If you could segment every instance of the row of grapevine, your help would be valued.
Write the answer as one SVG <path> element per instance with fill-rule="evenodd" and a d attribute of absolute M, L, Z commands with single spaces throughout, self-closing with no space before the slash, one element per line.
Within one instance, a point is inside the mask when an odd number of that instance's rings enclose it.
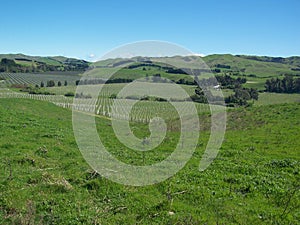
<path fill-rule="evenodd" d="M 99 97 L 98 99 L 90 98 L 74 98 L 70 98 L 60 95 L 39 95 L 20 93 L 8 91 L 0 91 L 0 98 L 26 98 L 31 99 L 51 102 L 61 107 L 73 109 L 79 111 L 81 111 L 116 119 L 124 119 L 139 122 L 148 123 L 153 117 L 160 117 L 167 120 L 177 118 L 181 115 L 189 115 L 189 113 L 193 112 L 192 107 L 196 106 L 197 112 L 210 112 L 209 105 L 190 102 L 173 102 L 173 106 L 168 102 L 144 101 L 137 101 L 125 99 L 113 99 L 105 97 Z M 222 106 L 212 106 L 216 110 Z"/>
<path fill-rule="evenodd" d="M 59 81 L 63 82 L 67 81 L 69 85 L 75 85 L 76 80 L 80 80 L 80 76 L 76 75 L 72 75 L 66 74 L 67 75 L 60 74 L 62 75 L 49 74 L 45 74 L 25 73 L 0 73 L 0 78 L 4 79 L 6 84 L 8 85 L 17 84 L 38 85 L 40 85 L 43 81 L 46 85 L 46 81 L 53 80 L 57 83 Z"/>
<path fill-rule="evenodd" d="M 46 101 L 51 102 L 57 105 L 61 106 L 65 108 L 71 108 L 73 103 L 73 100 L 64 96 L 54 95 L 46 95 L 28 94 L 20 93 L 9 91 L 10 90 L 5 91 L 4 92 L 2 88 L 2 91 L 0 91 L 0 98 L 12 98 L 31 99 L 35 100 Z"/>

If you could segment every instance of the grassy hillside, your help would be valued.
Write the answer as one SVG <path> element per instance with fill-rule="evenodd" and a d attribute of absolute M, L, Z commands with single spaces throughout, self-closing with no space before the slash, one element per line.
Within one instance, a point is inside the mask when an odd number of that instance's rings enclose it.
<path fill-rule="evenodd" d="M 117 58 L 115 59 L 108 59 L 94 63 L 90 63 L 83 60 L 68 58 L 59 56 L 55 57 L 50 57 L 28 56 L 21 54 L 2 54 L 0 57 L 0 72 L 16 73 L 49 72 L 58 73 L 68 71 L 78 71 L 82 74 L 91 64 L 94 69 L 86 71 L 86 75 L 99 78 L 106 79 L 113 73 L 112 79 L 134 79 L 159 74 L 163 77 L 177 82 L 182 79 L 184 83 L 193 81 L 191 77 L 181 72 L 171 72 L 174 66 L 168 65 L 168 61 L 180 68 L 185 69 L 186 62 L 195 62 L 188 65 L 195 69 L 199 69 L 199 56 L 179 56 L 160 58 L 158 59 L 166 62 L 167 64 L 160 64 L 156 62 L 157 58 L 143 57 L 136 57 L 128 59 Z M 248 82 L 245 86 L 264 90 L 264 85 L 267 79 L 273 77 L 279 78 L 285 75 L 300 76 L 300 57 L 295 56 L 287 58 L 259 56 L 252 56 L 224 54 L 222 55 L 210 55 L 202 58 L 209 68 L 204 66 L 204 70 L 200 73 L 202 78 L 209 76 L 205 70 L 210 68 L 212 72 L 218 75 L 228 75 L 238 77 L 246 77 Z M 13 60 L 7 62 L 1 60 Z"/>
<path fill-rule="evenodd" d="M 225 54 L 214 55 L 209 55 L 202 58 L 213 71 L 217 69 L 222 73 L 227 73 L 233 75 L 242 75 L 254 77 L 262 77 L 262 78 L 278 76 L 282 76 L 286 74 L 295 75 L 300 75 L 300 57 L 295 56 L 287 58 L 276 57 L 256 56 L 235 55 Z M 13 60 L 19 65 L 29 68 L 47 66 L 53 69 L 62 70 L 70 70 L 76 68 L 80 70 L 88 69 L 86 68 L 91 64 L 86 61 L 72 58 L 68 58 L 60 56 L 51 57 L 29 56 L 21 54 L 0 54 L 0 60 L 5 59 Z M 155 58 L 143 57 L 136 57 L 128 59 L 117 58 L 115 59 L 108 59 L 93 63 L 94 66 L 102 68 L 110 68 L 123 67 L 133 63 L 141 63 L 155 61 Z M 176 62 L 181 60 L 188 61 L 197 56 L 188 56 L 184 57 L 178 56 L 165 58 Z"/>
<path fill-rule="evenodd" d="M 217 158 L 205 172 L 198 172 L 198 165 L 208 139 L 209 131 L 204 128 L 196 151 L 193 157 L 183 170 L 163 183 L 139 188 L 116 184 L 102 177 L 91 169 L 81 156 L 73 136 L 70 111 L 44 102 L 21 99 L 0 99 L 0 208 L 0 224 L 107 224 L 234 224 L 297 224 L 300 219 L 299 208 L 300 165 L 299 148 L 300 141 L 298 137 L 300 130 L 299 122 L 300 112 L 300 104 L 288 104 L 234 109 L 228 111 L 228 125 L 225 140 Z M 153 159 L 153 152 L 148 152 L 143 162 L 140 155 L 121 146 L 115 137 L 109 120 L 97 118 L 96 123 L 104 143 L 116 157 L 122 157 L 126 152 L 125 162 L 141 163 L 148 163 L 168 153 L 157 151 Z M 145 125 L 134 123 L 131 127 L 139 137 L 145 135 Z M 175 141 L 178 134 L 175 129 L 170 135 L 170 139 Z M 207 115 L 200 115 L 202 121 L 207 121 Z"/>
<path fill-rule="evenodd" d="M 227 73 L 231 75 L 237 75 L 244 76 L 257 77 L 261 78 L 282 76 L 286 74 L 293 75 L 300 75 L 300 57 L 291 57 L 287 58 L 271 57 L 247 56 L 241 55 L 218 54 L 214 55 L 209 55 L 202 58 L 212 70 L 219 69 L 221 73 Z M 131 63 L 135 62 L 150 61 L 156 58 L 147 58 L 135 57 L 137 58 L 125 59 L 109 59 L 97 62 L 93 65 L 102 67 L 116 67 L 125 66 Z M 170 58 L 176 61 L 176 59 L 187 60 L 190 58 L 196 56 L 190 56 L 184 57 L 176 56 Z"/>
<path fill-rule="evenodd" d="M 226 71 L 234 73 L 234 72 L 238 72 L 242 75 L 250 76 L 249 75 L 260 77 L 270 77 L 281 76 L 286 74 L 295 75 L 300 75 L 300 70 L 299 72 L 300 64 L 300 57 L 286 58 L 282 58 L 283 60 L 276 61 L 274 57 L 242 56 L 238 55 L 239 56 L 229 55 L 211 55 L 203 58 L 204 61 L 212 68 L 219 68 L 223 71 Z M 225 66 L 230 66 L 231 69 L 221 68 Z"/>
<path fill-rule="evenodd" d="M 28 56 L 23 54 L 0 54 L 0 61 L 1 63 L 0 68 L 1 72 L 36 72 L 59 71 L 72 71 L 76 70 L 81 71 L 87 69 L 90 63 L 86 61 L 77 59 L 64 57 L 60 56 L 50 57 L 32 56 Z M 11 60 L 17 65 L 11 65 L 11 63 L 6 63 L 2 61 L 2 59 Z"/>

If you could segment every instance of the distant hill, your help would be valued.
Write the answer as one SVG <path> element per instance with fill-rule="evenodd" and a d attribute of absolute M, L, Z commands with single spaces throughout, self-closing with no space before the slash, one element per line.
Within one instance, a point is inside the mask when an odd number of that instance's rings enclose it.
<path fill-rule="evenodd" d="M 29 56 L 22 54 L 0 54 L 0 72 L 37 72 L 60 71 L 84 71 L 89 67 L 90 63 L 84 60 L 77 59 L 73 58 L 69 58 L 60 56 L 50 57 L 33 56 Z"/>
<path fill-rule="evenodd" d="M 223 54 L 215 54 L 202 57 L 202 60 L 210 67 L 213 72 L 220 73 L 227 73 L 230 75 L 251 76 L 254 77 L 269 77 L 287 75 L 300 76 L 300 57 L 296 56 L 285 58 L 280 57 L 258 56 L 237 55 Z M 126 59 L 122 58 L 110 59 L 103 60 L 95 63 L 93 65 L 100 68 L 106 68 L 123 67 L 133 63 L 141 64 L 146 62 L 149 63 L 153 62 L 155 58 L 143 57 L 135 57 Z M 198 56 L 176 56 L 172 57 L 166 57 L 175 61 L 181 59 L 179 60 L 187 61 L 191 59 L 191 57 L 200 57 Z"/>
<path fill-rule="evenodd" d="M 227 54 L 223 55 L 210 55 L 203 58 L 203 59 L 213 70 L 218 69 L 224 71 L 232 72 L 233 75 L 237 73 L 241 75 L 263 77 L 267 77 L 285 75 L 300 75 L 300 57 L 297 56 L 285 58 L 278 57 L 256 56 L 236 55 L 232 55 Z"/>
<path fill-rule="evenodd" d="M 22 54 L 0 54 L 0 72 L 21 72 L 25 73 L 38 72 L 61 71 L 85 71 L 91 66 L 101 69 L 102 68 L 119 68 L 124 67 L 131 70 L 138 67 L 146 64 L 151 67 L 156 67 L 155 58 L 147 57 L 120 58 L 102 60 L 95 63 L 88 62 L 88 61 L 60 56 L 49 57 L 33 56 L 29 56 Z M 238 55 L 222 54 L 213 54 L 201 58 L 209 67 L 213 73 L 225 74 L 237 76 L 243 76 L 263 78 L 282 76 L 285 75 L 300 76 L 300 56 L 294 56 L 285 58 L 281 57 L 259 56 Z M 200 56 L 176 56 L 172 57 L 165 57 L 159 58 L 169 63 L 171 61 L 181 69 L 180 62 L 188 62 L 196 59 L 200 59 Z M 165 68 L 165 72 L 169 72 L 175 74 L 184 74 L 177 70 L 173 70 L 169 68 Z M 102 69 L 102 73 L 107 71 Z M 195 64 L 196 68 L 199 65 Z"/>

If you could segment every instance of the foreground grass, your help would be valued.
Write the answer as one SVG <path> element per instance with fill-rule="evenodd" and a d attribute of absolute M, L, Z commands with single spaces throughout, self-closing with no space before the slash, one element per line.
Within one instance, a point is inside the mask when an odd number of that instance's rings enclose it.
<path fill-rule="evenodd" d="M 217 158 L 205 172 L 198 172 L 198 165 L 205 147 L 209 133 L 206 129 L 202 131 L 197 150 L 187 166 L 173 177 L 162 183 L 139 188 L 116 184 L 95 173 L 83 159 L 78 149 L 73 135 L 70 111 L 55 106 L 49 103 L 22 99 L 0 99 L 0 159 L 0 223 L 7 224 L 133 224 L 255 224 L 295 224 L 300 220 L 299 207 L 299 180 L 300 158 L 299 154 L 300 104 L 290 104 L 234 109 L 228 112 L 228 128 L 224 142 Z M 97 126 L 103 135 L 102 140 L 116 156 L 122 156 L 122 147 L 113 137 L 111 125 L 109 120 L 97 118 Z M 125 161 L 139 164 L 139 156 L 125 149 Z M 144 124 L 131 124 L 135 134 L 141 136 L 145 134 Z M 169 135 L 175 139 L 179 135 L 174 129 Z M 148 161 L 153 161 L 153 153 L 149 153 Z M 158 159 L 166 153 L 157 152 Z M 202 121 L 206 121 L 207 116 L 201 116 Z"/>

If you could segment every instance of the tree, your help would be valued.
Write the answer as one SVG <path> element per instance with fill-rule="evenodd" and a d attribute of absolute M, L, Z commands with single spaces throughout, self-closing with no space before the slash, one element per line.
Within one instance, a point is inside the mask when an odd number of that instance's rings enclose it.
<path fill-rule="evenodd" d="M 41 88 L 44 87 L 44 82 L 42 81 L 40 85 Z"/>
<path fill-rule="evenodd" d="M 282 80 L 278 78 L 274 79 L 273 77 L 271 80 L 266 80 L 265 85 L 265 91 L 269 92 L 284 93 L 300 93 L 300 78 L 295 78 L 295 80 L 292 76 L 286 75 Z"/>
<path fill-rule="evenodd" d="M 58 81 L 57 85 L 58 87 L 62 86 L 61 81 Z"/>
<path fill-rule="evenodd" d="M 258 92 L 256 89 L 250 88 L 243 88 L 239 87 L 234 89 L 234 94 L 229 96 L 225 98 L 225 103 L 229 105 L 233 105 L 246 106 L 250 104 L 247 101 L 252 99 L 257 100 L 258 100 Z"/>
<path fill-rule="evenodd" d="M 259 96 L 257 89 L 251 88 L 250 88 L 249 92 L 251 99 L 258 100 L 258 96 Z"/>
<path fill-rule="evenodd" d="M 195 90 L 195 95 L 192 95 L 191 98 L 194 102 L 203 103 L 208 103 L 207 96 L 206 96 L 204 91 L 199 87 L 198 86 Z"/>
<path fill-rule="evenodd" d="M 234 96 L 238 99 L 250 100 L 251 98 L 251 96 L 248 89 L 237 88 L 233 91 L 235 92 Z"/>
<path fill-rule="evenodd" d="M 47 87 L 54 87 L 55 85 L 55 84 L 54 80 L 49 80 L 51 81 L 47 81 Z"/>
<path fill-rule="evenodd" d="M 292 93 L 293 91 L 293 80 L 292 76 L 290 76 L 286 75 L 283 79 L 282 81 L 284 88 L 284 92 L 288 93 Z"/>
<path fill-rule="evenodd" d="M 293 87 L 293 92 L 296 93 L 300 93 L 300 78 L 296 78 L 298 79 L 295 79 Z"/>
<path fill-rule="evenodd" d="M 67 86 L 68 84 L 66 80 L 64 82 L 64 86 Z"/>

